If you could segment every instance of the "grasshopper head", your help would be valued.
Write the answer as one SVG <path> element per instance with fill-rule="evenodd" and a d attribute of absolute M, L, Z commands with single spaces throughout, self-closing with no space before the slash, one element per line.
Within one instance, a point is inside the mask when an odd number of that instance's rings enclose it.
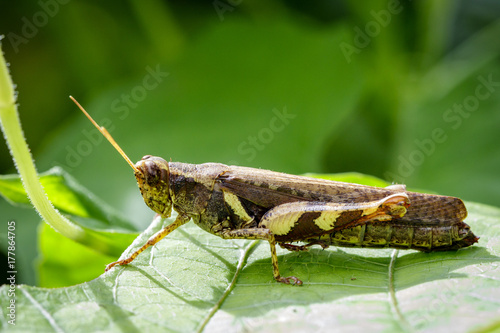
<path fill-rule="evenodd" d="M 168 162 L 159 157 L 155 157 L 150 155 L 145 155 L 140 161 L 135 164 L 135 176 L 145 203 L 154 211 L 164 217 L 169 217 L 172 209 L 172 202 L 169 191 L 169 173 Z"/>
<path fill-rule="evenodd" d="M 148 155 L 144 156 L 141 160 L 134 165 L 128 157 L 104 127 L 98 125 L 95 121 L 79 103 L 71 96 L 69 96 L 93 124 L 113 146 L 133 169 L 142 195 L 147 205 L 154 211 L 164 217 L 169 217 L 172 209 L 172 200 L 169 191 L 169 173 L 168 162 L 161 158 Z"/>

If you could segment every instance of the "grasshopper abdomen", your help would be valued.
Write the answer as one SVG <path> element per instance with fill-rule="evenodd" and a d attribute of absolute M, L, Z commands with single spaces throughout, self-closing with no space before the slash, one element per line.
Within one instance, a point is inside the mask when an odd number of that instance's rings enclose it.
<path fill-rule="evenodd" d="M 329 246 L 352 247 L 383 248 L 410 249 L 426 252 L 456 250 L 461 248 L 470 246 L 479 240 L 470 230 L 469 226 L 463 222 L 452 225 L 445 225 L 423 226 L 416 224 L 397 222 L 393 223 L 385 223 L 369 224 L 347 229 L 340 230 L 316 239 L 310 239 L 306 241 L 312 243 L 316 242 L 324 247 Z"/>

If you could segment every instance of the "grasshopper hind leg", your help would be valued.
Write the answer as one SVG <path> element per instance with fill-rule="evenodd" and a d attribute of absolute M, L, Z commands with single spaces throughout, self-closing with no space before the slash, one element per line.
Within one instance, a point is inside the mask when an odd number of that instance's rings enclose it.
<path fill-rule="evenodd" d="M 276 243 L 274 235 L 267 229 L 261 228 L 251 228 L 247 229 L 225 230 L 216 234 L 225 239 L 252 239 L 265 240 L 269 242 L 270 246 L 272 263 L 273 269 L 273 273 L 274 279 L 278 282 L 286 284 L 298 285 L 302 285 L 303 283 L 301 280 L 294 276 L 284 277 L 281 276 L 279 271 L 277 254 L 276 251 Z"/>

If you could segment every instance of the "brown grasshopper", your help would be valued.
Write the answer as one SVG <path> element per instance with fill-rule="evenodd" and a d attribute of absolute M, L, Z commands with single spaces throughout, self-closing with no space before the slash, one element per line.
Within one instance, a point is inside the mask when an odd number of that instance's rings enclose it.
<path fill-rule="evenodd" d="M 304 251 L 314 244 L 326 248 L 330 246 L 412 249 L 428 252 L 433 251 L 455 250 L 473 245 L 478 239 L 464 221 L 468 213 L 462 201 L 454 197 L 408 192 L 403 185 L 393 185 L 383 188 L 297 176 L 265 170 L 214 163 L 196 164 L 169 162 L 159 157 L 147 155 L 134 165 L 112 138 L 105 128 L 99 126 L 72 96 L 71 98 L 132 167 L 142 195 L 147 206 L 163 217 L 169 217 L 173 208 L 178 214 L 175 221 L 154 235 L 139 249 L 126 259 L 111 263 L 106 267 L 106 271 L 117 265 L 128 265 L 143 251 L 158 242 L 172 231 L 191 220 L 205 231 L 226 239 L 254 239 L 268 241 L 270 245 L 274 279 L 280 283 L 301 285 L 302 281 L 293 276 L 282 277 L 279 271 L 275 243 L 291 251 Z M 307 243 L 301 246 L 290 244 L 298 241 Z"/>

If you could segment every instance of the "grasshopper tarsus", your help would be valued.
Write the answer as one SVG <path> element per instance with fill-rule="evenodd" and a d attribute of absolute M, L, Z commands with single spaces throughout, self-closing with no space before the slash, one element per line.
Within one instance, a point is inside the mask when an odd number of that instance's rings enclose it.
<path fill-rule="evenodd" d="M 322 247 L 322 249 L 326 249 L 330 246 L 327 243 L 321 240 L 316 240 L 308 243 L 304 245 L 296 245 L 288 243 L 279 243 L 280 247 L 289 251 L 293 252 L 308 251 L 311 246 L 318 245 Z"/>
<path fill-rule="evenodd" d="M 295 285 L 300 286 L 304 283 L 301 280 L 294 276 L 290 276 L 288 277 L 279 277 L 279 279 L 276 279 L 277 281 L 281 283 Z"/>
<path fill-rule="evenodd" d="M 310 244 L 304 245 L 295 245 L 287 243 L 279 243 L 279 245 L 280 247 L 289 251 L 294 252 L 309 251 L 309 248 Z"/>
<path fill-rule="evenodd" d="M 117 265 L 124 265 L 129 263 L 131 261 L 126 262 L 125 263 L 123 259 L 122 261 L 119 261 L 113 262 L 107 265 L 105 269 L 105 272 L 109 271 L 110 269 Z"/>
<path fill-rule="evenodd" d="M 131 256 L 123 260 L 118 260 L 120 261 L 113 262 L 107 265 L 105 269 L 105 272 L 109 271 L 110 269 L 117 265 L 121 266 L 126 265 L 133 261 L 142 250 L 141 251 L 137 251 Z"/>

